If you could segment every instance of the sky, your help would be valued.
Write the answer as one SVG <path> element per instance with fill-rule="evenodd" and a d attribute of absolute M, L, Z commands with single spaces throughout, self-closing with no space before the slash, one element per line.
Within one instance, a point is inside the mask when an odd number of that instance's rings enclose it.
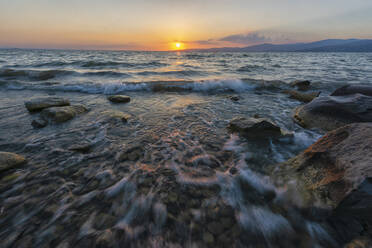
<path fill-rule="evenodd" d="M 168 50 L 177 49 L 175 43 L 181 43 L 180 49 L 247 46 L 264 43 L 284 43 L 305 42 L 331 38 L 372 38 L 372 0 L 206 0 L 62 0 L 0 0 L 0 47 L 39 48 L 133 50 Z"/>

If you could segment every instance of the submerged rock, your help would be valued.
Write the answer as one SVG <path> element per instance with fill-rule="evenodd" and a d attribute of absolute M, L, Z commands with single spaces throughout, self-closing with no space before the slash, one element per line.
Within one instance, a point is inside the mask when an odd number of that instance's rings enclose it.
<path fill-rule="evenodd" d="M 88 110 L 85 106 L 81 105 L 72 105 L 74 106 L 57 107 L 53 107 L 45 109 L 41 112 L 41 117 L 45 120 L 51 121 L 53 122 L 60 123 L 65 122 L 75 117 L 76 115 L 84 113 L 88 111 Z"/>
<path fill-rule="evenodd" d="M 357 93 L 362 94 L 368 96 L 372 96 L 372 86 L 366 85 L 349 85 L 339 88 L 332 93 L 331 96 L 342 96 L 355 94 Z"/>
<path fill-rule="evenodd" d="M 109 111 L 106 111 L 102 112 L 103 119 L 104 122 L 108 122 L 110 123 L 118 121 L 125 123 L 127 123 L 130 117 L 131 116 L 123 112 L 119 111 L 107 110 Z"/>
<path fill-rule="evenodd" d="M 245 137 L 252 138 L 262 138 L 279 137 L 288 134 L 278 126 L 268 119 L 264 118 L 250 118 L 238 117 L 231 120 L 227 128 L 232 132 L 236 132 L 240 134 Z"/>
<path fill-rule="evenodd" d="M 291 83 L 292 88 L 293 87 L 296 87 L 298 90 L 305 91 L 309 89 L 310 87 L 311 82 L 307 80 L 297 80 Z"/>
<path fill-rule="evenodd" d="M 372 222 L 372 139 L 372 123 L 358 123 L 345 126 L 328 133 L 302 153 L 282 164 L 277 172 L 281 176 L 290 180 L 297 179 L 297 187 L 303 194 L 307 202 L 311 205 L 315 202 L 320 202 L 324 206 L 332 210 L 329 220 L 336 228 L 341 237 L 350 240 L 364 228 L 362 222 L 371 226 Z"/>
<path fill-rule="evenodd" d="M 344 96 L 332 96 L 318 97 L 306 105 L 297 107 L 293 116 L 294 120 L 300 125 L 307 128 L 320 128 L 326 130 L 332 130 L 351 123 L 362 122 L 372 122 L 372 97 L 359 94 Z"/>
<path fill-rule="evenodd" d="M 129 96 L 121 95 L 112 95 L 108 97 L 108 100 L 115 103 L 127 103 L 131 101 L 129 100 L 131 100 Z"/>
<path fill-rule="evenodd" d="M 230 99 L 233 101 L 239 101 L 240 99 L 240 97 L 236 95 L 234 96 L 230 96 Z"/>
<path fill-rule="evenodd" d="M 26 163 L 26 159 L 22 156 L 14 153 L 6 152 L 0 152 L 0 173 L 11 169 L 16 168 L 25 164 Z"/>
<path fill-rule="evenodd" d="M 25 102 L 25 106 L 28 110 L 28 111 L 32 112 L 36 111 L 40 111 L 46 108 L 52 107 L 65 106 L 69 106 L 70 104 L 69 100 L 59 97 L 41 97 L 39 98 L 34 98 L 30 100 Z"/>
<path fill-rule="evenodd" d="M 321 92 L 303 93 L 293 90 L 287 90 L 283 92 L 287 94 L 288 94 L 290 98 L 298 100 L 306 103 L 310 102 L 315 98 L 319 96 Z"/>
<path fill-rule="evenodd" d="M 40 118 L 33 120 L 31 124 L 34 128 L 41 128 L 46 127 L 48 123 L 47 122 L 47 121 L 41 118 Z"/>

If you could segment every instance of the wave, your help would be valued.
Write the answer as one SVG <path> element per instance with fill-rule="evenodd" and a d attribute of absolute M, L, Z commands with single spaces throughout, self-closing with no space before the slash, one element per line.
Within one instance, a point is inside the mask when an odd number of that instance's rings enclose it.
<path fill-rule="evenodd" d="M 40 81 L 52 79 L 56 77 L 57 76 L 74 74 L 75 72 L 74 71 L 62 70 L 48 70 L 44 71 L 30 70 L 22 70 L 6 69 L 2 69 L 4 70 L 0 70 L 0 77 L 9 78 L 13 78 L 11 79 L 22 77 L 26 77 L 31 80 L 38 80 Z"/>
<path fill-rule="evenodd" d="M 227 79 L 224 80 L 187 81 L 185 80 L 175 81 L 160 81 L 138 82 L 108 83 L 105 84 L 89 82 L 85 83 L 65 84 L 53 82 L 54 83 L 47 82 L 35 84 L 15 82 L 7 82 L 0 85 L 8 89 L 17 90 L 43 90 L 75 92 L 98 94 L 116 94 L 133 91 L 165 92 L 195 92 L 212 93 L 235 92 L 251 91 L 255 89 L 257 85 L 237 79 Z"/>
<path fill-rule="evenodd" d="M 41 71 L 35 70 L 19 70 L 9 69 L 0 70 L 0 78 L 15 79 L 24 78 L 28 79 L 32 81 L 43 81 L 56 78 L 58 76 L 76 75 L 85 76 L 111 77 L 118 77 L 122 78 L 127 77 L 131 77 L 130 75 L 125 73 L 113 71 L 100 71 L 86 72 L 82 73 L 74 71 L 66 70 L 45 70 Z"/>
<path fill-rule="evenodd" d="M 83 68 L 101 69 L 108 68 L 150 68 L 163 67 L 168 66 L 168 64 L 156 61 L 145 62 L 141 63 L 142 62 L 132 63 L 128 62 L 106 61 L 88 61 L 80 60 L 78 61 L 55 61 L 39 63 L 30 64 L 22 65 L 21 64 L 8 66 L 10 68 L 33 68 L 56 67 L 64 67 L 69 66 Z"/>
<path fill-rule="evenodd" d="M 144 76 L 183 76 L 198 76 L 205 75 L 205 73 L 199 71 L 191 70 L 176 70 L 174 71 L 146 71 L 138 72 L 137 75 Z"/>
<path fill-rule="evenodd" d="M 257 65 L 246 65 L 244 66 L 243 66 L 237 69 L 238 72 L 251 72 L 259 70 L 265 70 L 265 67 Z"/>

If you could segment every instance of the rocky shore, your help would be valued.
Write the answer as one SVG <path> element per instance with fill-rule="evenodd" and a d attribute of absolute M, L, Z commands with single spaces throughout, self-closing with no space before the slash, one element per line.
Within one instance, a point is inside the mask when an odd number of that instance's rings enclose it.
<path fill-rule="evenodd" d="M 255 163 L 255 154 L 242 153 L 244 142 L 248 141 L 251 149 L 272 152 L 276 143 L 283 146 L 293 144 L 296 137 L 293 131 L 285 128 L 276 119 L 258 114 L 233 116 L 226 122 L 217 123 L 218 129 L 211 131 L 209 122 L 197 108 L 201 103 L 194 99 L 167 102 L 171 109 L 182 109 L 173 115 L 167 128 L 158 125 L 158 119 L 150 117 L 146 125 L 141 125 L 142 113 L 148 111 L 144 106 L 137 111 L 137 117 L 120 109 L 136 104 L 136 99 L 122 95 L 112 95 L 89 107 L 82 103 L 72 103 L 67 98 L 55 96 L 33 97 L 25 101 L 24 108 L 31 119 L 32 133 L 42 133 L 27 144 L 0 145 L 0 162 L 0 235 L 3 247 L 248 247 L 372 247 L 372 86 L 350 85 L 338 89 L 328 96 L 322 94 L 307 81 L 295 81 L 285 90 L 274 90 L 272 94 L 284 94 L 293 99 L 306 103 L 293 110 L 293 121 L 304 128 L 317 130 L 326 134 L 304 151 L 284 162 L 265 167 L 272 161 Z M 68 123 L 87 115 L 94 122 L 69 129 Z M 230 95 L 220 101 L 238 105 L 244 100 L 242 96 Z M 253 169 L 246 166 L 250 163 L 263 165 L 257 171 L 268 174 L 262 178 Z M 111 109 L 95 113 L 94 106 L 110 103 Z M 166 115 L 159 110 L 153 109 L 154 115 Z M 55 135 L 54 128 L 67 130 Z M 186 132 L 184 126 L 192 127 Z"/>

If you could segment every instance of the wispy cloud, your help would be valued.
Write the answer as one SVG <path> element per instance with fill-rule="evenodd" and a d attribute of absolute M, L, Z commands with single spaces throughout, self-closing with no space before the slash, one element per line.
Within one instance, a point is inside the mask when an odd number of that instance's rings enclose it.
<path fill-rule="evenodd" d="M 270 37 L 266 36 L 265 35 L 258 32 L 250 32 L 252 33 L 242 34 L 236 34 L 227 36 L 220 39 L 218 40 L 228 42 L 239 44 L 253 44 L 267 42 L 272 42 L 272 40 Z"/>

